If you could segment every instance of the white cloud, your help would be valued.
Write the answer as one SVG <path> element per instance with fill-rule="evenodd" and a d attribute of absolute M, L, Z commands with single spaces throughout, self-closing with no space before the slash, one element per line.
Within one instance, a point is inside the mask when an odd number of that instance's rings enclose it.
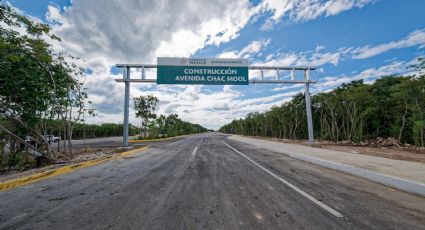
<path fill-rule="evenodd" d="M 239 55 L 245 58 L 250 58 L 252 55 L 257 54 L 263 49 L 269 45 L 271 41 L 271 39 L 262 39 L 264 40 L 255 41 L 251 42 L 248 46 L 244 47 L 239 53 Z"/>
<path fill-rule="evenodd" d="M 189 56 L 206 45 L 219 45 L 237 37 L 240 30 L 244 27 L 255 12 L 251 6 L 248 0 L 230 1 L 225 0 L 211 1 L 191 1 L 181 0 L 159 1 L 151 0 L 147 1 L 129 0 L 124 4 L 114 1 L 105 1 L 88 0 L 84 1 L 74 1 L 71 7 L 66 8 L 62 15 L 57 7 L 49 6 L 46 16 L 46 20 L 62 22 L 60 26 L 56 26 L 54 32 L 64 39 L 61 45 L 55 45 L 59 49 L 64 50 L 76 56 L 85 58 L 90 66 L 94 65 L 109 69 L 111 65 L 120 62 L 137 63 L 144 62 L 153 62 L 156 56 Z"/>
<path fill-rule="evenodd" d="M 291 21 L 299 22 L 311 20 L 316 18 L 322 16 L 322 15 L 326 17 L 336 15 L 342 12 L 349 10 L 353 8 L 361 8 L 368 4 L 377 1 L 375 0 L 330 0 L 326 1 L 320 0 L 289 0 L 285 1 L 279 0 L 263 0 L 261 4 L 259 5 L 260 11 L 271 12 L 272 14 L 271 16 L 262 27 L 263 30 L 271 29 L 272 26 L 280 21 L 284 16 L 288 17 Z"/>
<path fill-rule="evenodd" d="M 202 86 L 173 86 L 172 88 L 167 86 L 154 86 L 147 90 L 141 90 L 139 86 L 132 86 L 132 95 L 136 96 L 144 94 L 152 93 L 159 97 L 161 102 L 159 113 L 164 114 L 176 113 L 186 120 L 204 125 L 210 128 L 217 128 L 233 119 L 243 117 L 250 112 L 260 111 L 264 111 L 275 105 L 279 105 L 288 100 L 297 93 L 303 91 L 302 85 L 294 85 L 290 86 L 281 86 L 271 89 L 275 92 L 283 91 L 285 92 L 263 97 L 245 99 L 239 91 L 233 90 L 231 86 L 225 86 L 222 91 L 209 92 Z M 292 52 L 286 53 L 282 52 L 267 56 L 264 62 L 258 62 L 253 64 L 258 65 L 309 66 L 322 66 L 327 64 L 338 65 L 340 61 L 346 58 L 353 58 L 355 51 L 359 48 L 341 48 L 333 52 L 327 52 L 323 46 L 317 46 L 314 50 L 296 53 Z M 353 73 L 352 74 L 321 78 L 318 83 L 312 85 L 312 92 L 326 92 L 342 84 L 355 80 L 363 79 L 366 83 L 370 83 L 378 78 L 395 74 L 405 74 L 407 66 L 414 63 L 408 62 L 403 62 L 393 61 L 389 64 L 376 68 L 371 68 L 364 70 L 357 74 Z M 250 55 L 254 56 L 261 52 L 270 42 L 270 40 L 258 40 L 250 43 L 239 51 L 229 51 L 228 54 L 223 53 L 219 56 L 227 58 L 230 52 L 233 57 L 242 57 L 245 55 Z M 110 117 L 115 117 L 116 108 L 122 108 L 122 86 L 116 86 L 114 90 L 110 85 L 106 90 L 111 93 L 102 98 L 106 100 L 113 98 L 112 93 L 120 98 L 114 102 L 102 101 L 102 104 L 106 104 L 105 108 L 110 108 L 114 111 L 109 111 L 109 115 L 104 115 Z M 275 71 L 266 72 L 266 77 L 274 77 Z M 302 74 L 298 73 L 298 79 L 302 78 Z M 281 76 L 285 75 L 282 70 Z M 289 73 L 284 77 L 289 77 Z"/>
<path fill-rule="evenodd" d="M 52 5 L 49 5 L 46 14 L 46 20 L 52 23 L 58 23 L 62 24 L 64 21 L 64 20 L 63 16 L 62 16 L 59 8 Z"/>
<path fill-rule="evenodd" d="M 266 22 L 263 27 L 270 28 L 285 17 L 295 22 L 307 21 L 322 16 L 332 16 L 353 8 L 361 8 L 373 0 L 333 0 L 329 1 L 309 0 L 304 1 L 298 0 L 279 1 L 275 0 L 265 0 L 255 7 L 247 0 L 228 1 L 224 0 L 208 1 L 167 0 L 161 1 L 149 0 L 145 1 L 127 0 L 124 5 L 119 1 L 82 0 L 73 2 L 72 6 L 62 11 L 56 7 L 50 5 L 45 19 L 54 23 L 54 32 L 64 40 L 61 44 L 54 43 L 56 50 L 63 50 L 77 57 L 84 57 L 84 65 L 93 69 L 93 74 L 87 77 L 86 84 L 90 98 L 99 115 L 93 122 L 122 122 L 123 94 L 123 85 L 112 80 L 122 76 L 110 74 L 110 68 L 117 63 L 153 63 L 156 56 L 190 56 L 207 45 L 218 46 L 238 37 L 241 30 L 256 16 L 266 15 Z M 202 86 L 173 86 L 141 85 L 131 84 L 131 97 L 149 94 L 155 94 L 160 100 L 159 113 L 164 114 L 176 113 L 185 120 L 201 124 L 210 128 L 217 128 L 233 119 L 245 116 L 248 112 L 263 111 L 274 105 L 279 105 L 301 90 L 296 88 L 286 88 L 284 93 L 279 93 L 274 95 L 248 99 L 240 92 L 228 85 L 219 90 L 211 92 Z M 262 64 L 273 65 L 313 65 L 320 66 L 328 64 L 337 65 L 347 54 L 347 50 L 338 50 L 334 52 L 325 52 L 323 46 L 319 46 L 313 51 L 280 53 L 268 56 Z M 261 39 L 250 43 L 239 51 L 232 50 L 220 55 L 222 57 L 236 57 L 253 58 L 261 56 L 264 49 L 271 43 L 271 39 Z M 134 111 L 130 110 L 131 123 L 137 123 Z"/>
<path fill-rule="evenodd" d="M 239 52 L 235 51 L 226 51 L 218 55 L 218 58 L 240 58 Z"/>
<path fill-rule="evenodd" d="M 399 75 L 406 75 L 411 74 L 407 68 L 407 67 L 413 64 L 416 60 L 411 60 L 413 61 L 407 62 L 395 61 L 387 65 L 384 65 L 380 67 L 366 69 L 357 74 L 353 75 L 346 75 L 332 76 L 324 77 L 319 80 L 317 84 L 313 84 L 312 91 L 313 93 L 320 92 L 324 92 L 332 89 L 344 83 L 348 83 L 355 80 L 363 80 L 364 82 L 369 84 L 374 82 L 375 80 L 386 76 Z"/>
<path fill-rule="evenodd" d="M 211 1 L 196 1 L 176 0 L 160 1 L 150 0 L 141 2 L 137 0 L 127 0 L 125 4 L 114 1 L 85 0 L 87 1 L 74 1 L 71 6 L 62 11 L 54 6 L 49 6 L 46 15 L 46 20 L 53 23 L 54 33 L 63 38 L 61 43 L 53 42 L 53 46 L 56 51 L 65 51 L 73 56 L 85 58 L 80 64 L 93 70 L 92 74 L 87 77 L 86 84 L 90 98 L 99 115 L 97 122 L 122 122 L 123 85 L 115 82 L 113 78 L 120 78 L 120 75 L 113 75 L 109 72 L 111 67 L 118 63 L 153 63 L 157 56 L 190 56 L 207 45 L 213 45 L 217 46 L 239 36 L 239 32 L 257 11 L 248 0 L 229 1 L 225 0 Z M 131 97 L 152 93 L 158 96 L 162 102 L 159 112 L 164 113 L 179 113 L 181 117 L 189 121 L 202 123 L 205 117 L 215 117 L 205 113 L 212 109 L 226 109 L 224 101 L 237 97 L 238 93 L 228 89 L 210 94 L 204 93 L 201 86 L 164 86 L 140 85 L 132 84 L 131 89 Z M 252 46 L 245 53 L 249 54 L 255 52 L 256 47 Z M 132 114 L 132 121 L 137 122 Z"/>
<path fill-rule="evenodd" d="M 425 48 L 425 28 L 420 30 L 416 30 L 400 40 L 381 44 L 375 46 L 349 47 L 344 47 L 332 52 L 324 52 L 325 47 L 319 45 L 314 49 L 316 50 L 299 52 L 280 52 L 267 55 L 265 61 L 260 61 L 254 64 L 258 65 L 281 66 L 304 66 L 319 67 L 328 64 L 336 66 L 344 59 L 366 59 L 388 51 L 394 49 L 398 49 L 418 46 L 419 50 Z"/>
<path fill-rule="evenodd" d="M 255 55 L 257 55 L 266 47 L 270 44 L 271 40 L 272 39 L 261 39 L 263 40 L 253 41 L 239 51 L 228 51 L 224 52 L 217 56 L 220 58 L 250 58 Z"/>
<path fill-rule="evenodd" d="M 352 51 L 355 59 L 364 59 L 372 57 L 388 51 L 394 49 L 406 48 L 415 46 L 419 46 L 419 48 L 425 48 L 425 30 L 421 30 L 417 30 L 409 34 L 409 35 L 398 41 L 394 41 L 387 43 L 381 44 L 374 46 L 370 46 L 370 45 L 358 48 Z"/>
<path fill-rule="evenodd" d="M 296 84 L 292 85 L 286 85 L 273 88 L 272 91 L 285 91 L 296 88 L 304 87 L 304 84 Z"/>
<path fill-rule="evenodd" d="M 300 52 L 297 53 L 293 52 L 285 53 L 287 52 L 280 52 L 273 55 L 269 55 L 266 59 L 266 61 L 262 61 L 255 63 L 255 65 L 278 66 L 296 66 L 317 67 L 322 66 L 327 64 L 331 64 L 335 66 L 338 65 L 341 60 L 344 56 L 344 52 L 340 49 L 335 52 L 321 52 L 323 48 L 316 49 L 312 51 Z"/>
<path fill-rule="evenodd" d="M 207 45 L 218 45 L 239 37 L 239 32 L 249 21 L 253 16 L 269 12 L 273 12 L 268 19 L 275 24 L 285 15 L 296 21 L 310 20 L 321 15 L 329 16 L 356 7 L 362 7 L 373 0 L 334 0 L 325 2 L 317 0 L 293 0 L 287 1 L 265 0 L 255 7 L 247 0 L 229 1 L 225 0 L 211 1 L 202 1 L 170 0 L 160 1 L 150 0 L 141 2 L 137 0 L 127 0 L 126 3 L 91 0 L 85 1 L 74 1 L 71 7 L 66 8 L 62 14 L 57 7 L 49 6 L 46 19 L 52 22 L 58 22 L 61 26 L 55 26 L 55 32 L 62 37 L 63 42 L 54 46 L 59 50 L 65 50 L 75 56 L 84 58 L 89 66 L 94 66 L 102 70 L 108 69 L 117 62 L 153 62 L 157 56 L 190 56 Z M 240 53 L 230 52 L 223 54 L 229 57 L 249 57 L 264 45 L 268 44 L 270 40 L 261 40 L 253 43 Z"/>

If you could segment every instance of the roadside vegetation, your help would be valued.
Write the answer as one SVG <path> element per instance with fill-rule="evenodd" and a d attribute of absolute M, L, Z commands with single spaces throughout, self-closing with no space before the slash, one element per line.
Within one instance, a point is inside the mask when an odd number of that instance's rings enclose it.
<path fill-rule="evenodd" d="M 177 114 L 172 114 L 167 116 L 163 115 L 158 116 L 155 112 L 156 107 L 159 102 L 158 98 L 152 95 L 147 95 L 134 98 L 134 108 L 136 113 L 136 117 L 142 119 L 142 124 L 139 130 L 138 139 L 153 139 L 178 136 L 204 132 L 208 130 L 200 125 L 184 121 L 179 118 Z"/>
<path fill-rule="evenodd" d="M 5 3 L 1 2 L 0 7 L 0 140 L 1 159 L 0 166 L 13 166 L 21 164 L 21 158 L 28 159 L 27 155 L 22 155 L 22 152 L 30 153 L 40 161 L 40 157 L 43 162 L 54 162 L 56 156 L 45 135 L 52 134 L 47 131 L 50 120 L 56 120 L 60 122 L 60 127 L 63 140 L 63 149 L 68 155 L 72 155 L 71 140 L 75 125 L 82 121 L 82 117 L 87 101 L 87 95 L 83 86 L 84 76 L 84 70 L 75 64 L 76 59 L 62 52 L 55 52 L 50 44 L 60 43 L 60 38 L 51 33 L 51 29 L 48 24 L 39 23 L 17 13 Z M 33 144 L 25 140 L 27 136 L 31 136 Z M 4 147 L 7 143 L 8 156 L 4 152 Z M 24 161 L 22 164 L 32 163 Z"/>
<path fill-rule="evenodd" d="M 76 64 L 80 60 L 62 52 L 57 52 L 53 49 L 52 44 L 59 44 L 62 40 L 53 34 L 50 26 L 40 22 L 32 20 L 14 11 L 7 3 L 0 1 L 0 172 L 14 170 L 21 170 L 74 158 L 80 153 L 73 148 L 71 140 L 78 139 L 117 136 L 122 136 L 122 124 L 107 124 L 93 125 L 84 124 L 84 116 L 95 116 L 94 110 L 88 108 L 91 103 L 84 87 L 85 70 Z M 151 96 L 146 100 L 142 97 L 139 101 L 135 98 L 137 115 L 145 121 L 143 130 L 146 138 L 167 137 L 206 131 L 203 127 L 182 121 L 175 115 L 157 117 L 154 112 L 158 99 Z M 130 125 L 129 130 L 131 136 L 141 132 L 137 127 Z"/>
<path fill-rule="evenodd" d="M 72 123 L 72 140 L 83 139 L 107 137 L 122 136 L 123 128 L 122 124 L 107 123 L 101 124 L 85 124 L 82 122 Z M 61 140 L 64 140 L 64 132 L 63 121 L 55 119 L 56 120 L 46 120 L 42 121 L 44 125 L 45 129 L 45 133 L 54 135 L 56 137 L 60 137 Z M 130 125 L 129 130 L 130 135 L 136 135 L 138 131 L 137 127 Z M 0 124 L 7 122 L 5 121 L 0 121 Z M 60 146 L 64 152 L 63 147 L 65 146 Z"/>
<path fill-rule="evenodd" d="M 406 77 L 402 76 L 391 76 L 376 80 L 373 84 L 366 84 L 361 80 L 345 84 L 329 92 L 318 93 L 312 97 L 312 103 L 314 130 L 316 139 L 335 142 L 356 143 L 375 145 L 390 139 L 394 145 L 405 144 L 423 148 L 425 144 L 425 76 L 423 72 L 425 64 L 424 59 L 419 59 L 419 64 L 411 67 L 419 73 L 415 75 Z M 254 136 L 259 136 L 283 139 L 307 139 L 307 124 L 306 120 L 304 95 L 300 93 L 294 97 L 291 101 L 262 113 L 250 113 L 243 119 L 234 120 L 220 128 L 220 132 Z"/>
<path fill-rule="evenodd" d="M 7 5 L 0 2 L 0 170 L 5 171 L 12 169 L 24 169 L 57 161 L 59 157 L 72 157 L 76 154 L 73 150 L 71 139 L 77 139 L 116 136 L 122 136 L 122 125 L 114 124 L 89 125 L 84 123 L 83 116 L 95 116 L 94 111 L 86 108 L 89 103 L 83 84 L 85 78 L 83 69 L 75 64 L 76 59 L 64 53 L 57 53 L 52 49 L 51 44 L 60 42 L 60 38 L 51 33 L 51 29 L 48 25 L 32 21 L 24 16 L 17 14 Z M 137 131 L 136 127 L 130 125 L 130 135 L 135 135 Z M 48 140 L 48 136 L 53 136 L 61 141 Z"/>

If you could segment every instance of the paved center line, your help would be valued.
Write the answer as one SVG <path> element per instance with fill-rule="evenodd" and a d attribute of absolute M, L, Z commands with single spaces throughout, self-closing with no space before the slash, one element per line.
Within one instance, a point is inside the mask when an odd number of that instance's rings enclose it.
<path fill-rule="evenodd" d="M 196 147 L 192 153 L 192 155 L 196 155 L 195 154 L 199 146 L 196 146 Z"/>
<path fill-rule="evenodd" d="M 278 176 L 269 170 L 265 168 L 244 154 L 226 143 L 222 141 L 221 140 L 222 143 L 239 154 L 244 157 L 252 163 L 275 178 L 282 182 L 291 188 L 311 201 L 327 211 L 336 217 L 340 218 L 344 217 L 342 214 L 323 203 L 294 185 L 290 183 L 284 179 Z"/>

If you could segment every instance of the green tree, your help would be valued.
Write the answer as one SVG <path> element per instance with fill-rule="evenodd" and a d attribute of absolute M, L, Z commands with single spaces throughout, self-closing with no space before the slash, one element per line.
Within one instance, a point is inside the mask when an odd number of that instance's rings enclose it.
<path fill-rule="evenodd" d="M 425 143 L 425 76 L 423 72 L 425 65 L 423 59 L 419 59 L 418 64 L 411 67 L 415 70 L 415 76 L 391 76 L 378 79 L 372 84 L 364 84 L 362 80 L 358 80 L 343 84 L 334 90 L 317 94 L 312 97 L 313 117 L 316 139 L 352 142 L 356 143 L 367 140 L 374 140 L 380 137 L 385 138 L 393 138 L 402 143 L 414 144 L 419 147 L 424 147 Z M 268 111 L 261 113 L 250 113 L 243 119 L 234 120 L 220 128 L 221 132 L 241 134 L 243 135 L 276 137 L 287 139 L 307 139 L 307 133 L 304 97 L 298 93 L 292 100 L 277 107 L 273 107 Z"/>
<path fill-rule="evenodd" d="M 49 143 L 44 138 L 42 134 L 46 134 L 45 121 L 59 117 L 63 119 L 69 140 L 72 136 L 72 128 L 71 117 L 74 122 L 79 120 L 79 116 L 87 96 L 81 84 L 77 79 L 82 76 L 82 70 L 75 65 L 66 61 L 73 58 L 53 51 L 48 41 L 52 40 L 61 41 L 52 32 L 48 25 L 31 21 L 27 18 L 14 12 L 9 6 L 1 2 L 0 7 L 0 117 L 8 124 L 7 126 L 0 124 L 0 129 L 12 136 L 11 143 L 15 147 L 15 142 L 19 142 L 31 149 L 37 150 L 22 139 L 25 135 L 30 134 L 36 137 L 37 142 L 42 141 L 49 158 L 53 158 L 52 150 Z M 36 151 L 44 151 L 39 149 Z"/>
<path fill-rule="evenodd" d="M 155 110 L 157 105 L 159 101 L 158 98 L 152 95 L 148 95 L 146 96 L 142 96 L 133 99 L 134 101 L 134 108 L 136 113 L 136 117 L 141 118 L 143 119 L 142 126 L 143 126 L 144 134 L 144 139 L 147 135 L 147 127 L 150 119 L 155 119 L 156 117 Z"/>

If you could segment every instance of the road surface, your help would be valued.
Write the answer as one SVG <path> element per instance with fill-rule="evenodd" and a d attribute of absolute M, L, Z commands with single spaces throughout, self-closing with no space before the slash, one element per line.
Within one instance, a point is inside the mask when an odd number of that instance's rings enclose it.
<path fill-rule="evenodd" d="M 225 135 L 207 133 L 161 142 L 149 143 L 149 149 L 131 156 L 76 171 L 39 182 L 0 193 L 0 229 L 260 229 L 425 229 L 425 198 L 399 191 L 359 178 L 320 167 L 235 141 L 227 140 Z"/>

